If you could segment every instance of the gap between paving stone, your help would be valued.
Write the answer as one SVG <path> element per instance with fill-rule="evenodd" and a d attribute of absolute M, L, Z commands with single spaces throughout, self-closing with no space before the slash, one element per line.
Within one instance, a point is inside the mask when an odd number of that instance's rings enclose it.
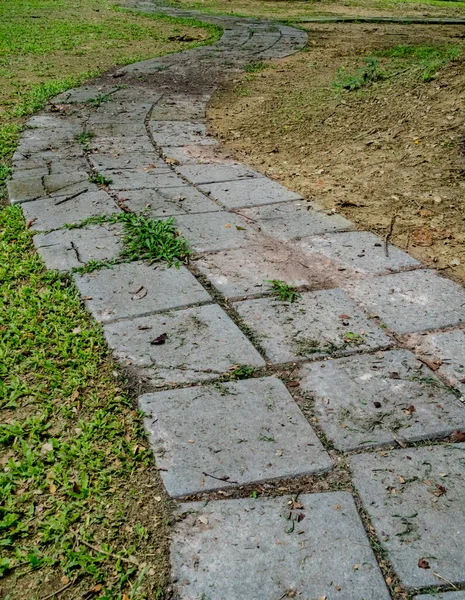
<path fill-rule="evenodd" d="M 437 375 L 463 391 L 463 330 L 431 331 L 465 324 L 465 294 L 462 288 L 427 269 L 391 245 L 387 257 L 381 240 L 369 232 L 356 232 L 352 223 L 311 203 L 223 153 L 205 126 L 205 108 L 219 80 L 251 61 L 285 57 L 306 45 L 307 33 L 281 24 L 203 14 L 132 0 L 127 5 L 142 11 L 197 18 L 224 27 L 224 35 L 217 44 L 123 67 L 115 73 L 127 87 L 89 84 L 62 94 L 54 101 L 72 105 L 72 114 L 64 117 L 45 113 L 32 117 L 14 156 L 15 173 L 8 185 L 11 202 L 21 202 L 33 229 L 57 230 L 34 236 L 34 242 L 47 267 L 67 272 L 92 260 L 112 260 L 121 253 L 121 225 L 108 225 L 69 230 L 58 229 L 66 222 L 121 210 L 146 211 L 153 218 L 173 216 L 196 253 L 191 267 L 177 270 L 132 263 L 73 277 L 90 311 L 103 325 L 108 343 L 124 365 L 153 387 L 187 386 L 141 396 L 158 464 L 166 464 L 165 485 L 173 497 L 329 470 L 332 461 L 281 381 L 274 376 L 241 381 L 199 385 L 229 375 L 239 365 L 261 373 L 307 361 L 294 376 L 301 380 L 301 394 L 310 399 L 321 431 L 342 451 L 392 443 L 400 434 L 408 442 L 447 435 L 463 423 L 464 405 L 430 371 L 377 326 L 381 322 L 428 364 L 434 363 Z M 350 494 L 333 492 L 301 496 L 302 508 L 290 507 L 282 498 L 191 504 L 180 507 L 190 513 L 176 526 L 172 547 L 173 573 L 181 600 L 274 599 L 292 591 L 297 598 L 336 596 L 349 600 L 387 600 L 389 596 Z M 428 572 L 415 571 L 414 544 L 398 549 L 397 528 L 390 523 L 389 508 L 395 494 L 374 490 L 375 480 L 365 481 L 377 454 L 353 456 L 355 482 L 365 507 L 404 585 L 413 589 L 443 583 Z M 406 449 L 413 471 L 425 466 L 413 458 L 432 451 L 448 477 L 460 464 L 444 445 Z M 464 509 L 458 492 L 436 495 L 436 480 L 428 488 L 427 500 L 440 502 L 452 524 L 462 527 Z M 271 298 L 265 279 L 280 279 L 306 290 L 294 305 Z M 465 551 L 455 539 L 451 549 L 439 557 L 444 576 L 465 584 L 455 570 Z M 88 174 L 99 172 L 112 179 L 108 194 L 87 180 Z M 363 441 L 357 428 L 371 418 L 373 442 Z M 440 539 L 449 526 L 427 505 Z M 94 133 L 86 152 L 74 139 L 85 130 Z M 380 454 L 390 461 L 392 479 L 400 453 Z M 107 94 L 110 100 L 93 107 L 88 100 Z M 432 534 L 425 523 L 417 528 L 428 542 Z M 248 336 L 273 364 L 270 370 Z M 86 192 L 61 204 L 55 203 L 87 188 Z M 235 445 L 236 434 L 245 431 L 248 437 Z M 424 376 L 425 381 L 410 381 L 411 372 Z M 462 485 L 454 480 L 450 486 L 454 492 Z M 134 85 L 133 75 L 146 79 Z M 219 296 L 236 301 L 231 305 Z"/>

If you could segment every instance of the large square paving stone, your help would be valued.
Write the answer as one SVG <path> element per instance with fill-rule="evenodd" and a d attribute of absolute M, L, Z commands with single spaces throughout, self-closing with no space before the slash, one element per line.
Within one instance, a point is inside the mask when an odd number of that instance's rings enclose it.
<path fill-rule="evenodd" d="M 351 459 L 355 485 L 360 495 L 364 507 L 367 512 L 400 580 L 407 589 L 436 585 L 444 585 L 444 579 L 455 584 L 465 584 L 465 444 L 412 448 L 374 454 L 358 454 Z M 418 563 L 423 557 L 429 564 L 430 568 L 420 568 Z M 442 578 L 434 577 L 437 572 Z"/>
<path fill-rule="evenodd" d="M 97 320 L 102 322 L 138 316 L 144 316 L 152 313 L 212 301 L 210 296 L 191 273 L 183 266 L 177 269 L 160 266 L 155 267 L 144 263 L 125 263 L 106 269 L 87 274 L 80 275 L 76 274 L 74 280 L 84 299 L 87 306 Z"/>
<path fill-rule="evenodd" d="M 134 190 L 118 192 L 118 196 L 132 212 L 143 212 L 148 216 L 157 218 L 167 216 L 180 215 L 194 213 L 215 212 L 223 209 L 192 186 L 183 183 L 178 187 L 152 189 Z"/>
<path fill-rule="evenodd" d="M 155 384 L 179 383 L 213 379 L 226 372 L 236 365 L 243 364 L 258 367 L 264 366 L 265 362 L 257 351 L 224 311 L 218 305 L 209 305 L 138 318 L 131 321 L 118 321 L 104 326 L 105 335 L 109 345 L 114 351 L 116 356 L 128 364 L 143 368 L 144 376 Z M 160 335 L 164 341 L 160 343 Z"/>
<path fill-rule="evenodd" d="M 58 230 L 34 236 L 33 240 L 38 252 L 48 269 L 62 271 L 69 271 L 74 268 L 81 267 L 92 260 L 99 261 L 107 261 L 118 258 L 123 248 L 122 241 L 122 229 L 120 225 L 102 225 L 82 229 Z"/>
<path fill-rule="evenodd" d="M 214 137 L 208 135 L 206 125 L 187 121 L 150 121 L 149 126 L 156 144 L 162 147 L 190 145 L 190 144 L 211 145 L 218 144 Z"/>
<path fill-rule="evenodd" d="M 227 500 L 182 504 L 178 511 L 182 519 L 178 521 L 172 538 L 171 557 L 173 577 L 180 600 L 277 600 L 292 597 L 301 600 L 341 599 L 346 600 L 389 600 L 390 596 L 374 556 L 351 495 L 345 492 L 299 495 L 301 509 L 293 510 L 292 498 L 275 498 Z"/>
<path fill-rule="evenodd" d="M 174 173 L 163 169 L 154 168 L 152 169 L 126 169 L 115 171 L 101 171 L 103 175 L 112 181 L 109 185 L 110 189 L 118 190 L 151 189 L 175 187 L 184 185 L 184 181 Z"/>
<path fill-rule="evenodd" d="M 455 429 L 465 427 L 465 406 L 455 395 L 448 391 L 429 369 L 406 350 L 396 350 L 372 355 L 361 355 L 306 365 L 301 371 L 301 388 L 312 397 L 315 413 L 328 438 L 332 440 L 337 448 L 344 451 L 393 444 L 398 439 L 410 442 L 426 439 L 441 438 L 451 434 Z"/>
<path fill-rule="evenodd" d="M 146 414 L 145 422 L 164 484 L 169 494 L 174 497 L 268 480 L 327 471 L 332 467 L 332 462 L 312 429 L 282 382 L 274 377 L 269 377 L 213 386 L 193 387 L 144 395 L 139 398 L 140 407 Z"/>
<path fill-rule="evenodd" d="M 241 248 L 200 256 L 191 262 L 214 286 L 217 290 L 229 298 L 238 300 L 247 297 L 274 293 L 270 284 L 270 280 L 283 280 L 294 287 L 307 286 L 319 289 L 337 287 L 340 279 L 340 273 L 332 272 L 325 264 L 313 263 L 305 263 L 293 248 L 268 240 L 260 244 L 254 244 Z"/>
<path fill-rule="evenodd" d="M 348 293 L 374 315 L 378 316 L 388 327 L 397 333 L 404 334 L 457 325 L 465 322 L 465 290 L 459 285 L 438 275 L 434 271 L 424 270 L 419 270 L 357 281 L 347 289 Z"/>
<path fill-rule="evenodd" d="M 272 298 L 253 299 L 235 303 L 234 307 L 247 326 L 256 334 L 269 359 L 275 363 L 294 361 L 331 355 L 349 354 L 369 349 L 374 349 L 388 346 L 391 342 L 376 325 L 364 316 L 354 303 L 340 289 L 301 293 L 301 298 L 292 304 Z"/>
<path fill-rule="evenodd" d="M 222 204 L 228 209 L 232 209 L 276 203 L 300 199 L 299 195 L 288 190 L 279 184 L 267 178 L 258 178 L 247 178 L 249 179 L 217 183 L 199 185 L 200 189 Z"/>
<path fill-rule="evenodd" d="M 250 219 L 266 234 L 284 242 L 335 231 L 345 230 L 354 228 L 354 224 L 338 214 L 329 215 L 321 210 L 315 210 L 310 202 L 303 201 L 288 202 L 245 209 L 241 209 L 239 213 Z"/>
<path fill-rule="evenodd" d="M 451 331 L 429 334 L 414 334 L 411 338 L 410 342 L 414 349 L 416 354 L 437 368 L 436 372 L 446 378 L 450 384 L 459 390 L 465 395 L 465 330 L 461 329 Z"/>
<path fill-rule="evenodd" d="M 177 168 L 177 172 L 194 184 L 205 184 L 217 182 L 221 182 L 239 180 L 251 178 L 263 178 L 263 175 L 239 163 L 230 162 L 226 164 L 206 164 L 182 166 Z"/>
<path fill-rule="evenodd" d="M 192 250 L 196 252 L 211 252 L 246 246 L 252 243 L 260 240 L 260 235 L 253 230 L 237 215 L 220 210 L 219 212 L 213 212 L 205 214 L 196 214 L 182 215 L 176 218 L 176 223 L 180 231 L 187 239 Z"/>
<path fill-rule="evenodd" d="M 411 257 L 406 253 L 391 245 L 388 246 L 389 251 L 386 257 L 383 240 L 371 232 L 355 231 L 323 235 L 307 238 L 298 242 L 298 248 L 306 256 L 311 259 L 318 255 L 323 255 L 332 261 L 340 268 L 347 269 L 364 274 L 383 274 L 420 266 L 419 262 Z"/>
<path fill-rule="evenodd" d="M 113 214 L 121 212 L 120 208 L 116 204 L 109 194 L 102 190 L 95 192 L 87 192 L 69 200 L 53 198 L 44 198 L 39 200 L 23 203 L 22 206 L 23 213 L 26 220 L 33 219 L 30 229 L 42 231 L 57 229 L 64 225 L 77 222 L 92 216 Z"/>

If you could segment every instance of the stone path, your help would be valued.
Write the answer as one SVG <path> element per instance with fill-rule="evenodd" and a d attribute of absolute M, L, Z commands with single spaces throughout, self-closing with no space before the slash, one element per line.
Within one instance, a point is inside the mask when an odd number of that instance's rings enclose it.
<path fill-rule="evenodd" d="M 42 113 L 31 118 L 14 157 L 14 175 L 8 186 L 11 202 L 20 202 L 38 251 L 48 268 L 69 271 L 92 260 L 111 261 L 122 251 L 121 226 L 105 224 L 67 230 L 63 225 L 98 215 L 144 210 L 153 218 L 173 217 L 195 253 L 189 265 L 176 269 L 136 262 L 72 276 L 90 312 L 101 322 L 110 348 L 146 392 L 139 399 L 160 473 L 169 495 L 180 500 L 172 545 L 173 584 L 181 600 L 303 600 L 421 598 L 438 587 L 441 600 L 459 600 L 465 598 L 465 466 L 465 403 L 465 290 L 368 232 L 361 232 L 340 215 L 330 213 L 225 155 L 206 127 L 206 105 L 217 84 L 249 62 L 282 58 L 306 46 L 306 32 L 271 22 L 201 14 L 201 19 L 222 26 L 225 34 L 216 44 L 131 65 L 109 74 L 101 84 L 89 84 L 62 94 Z M 300 296 L 293 305 L 274 296 L 266 280 L 281 279 L 300 288 Z M 197 18 L 198 13 L 133 1 L 133 9 Z M 105 190 L 90 182 L 89 175 L 99 173 L 113 181 Z M 76 140 L 87 132 L 85 147 Z"/>

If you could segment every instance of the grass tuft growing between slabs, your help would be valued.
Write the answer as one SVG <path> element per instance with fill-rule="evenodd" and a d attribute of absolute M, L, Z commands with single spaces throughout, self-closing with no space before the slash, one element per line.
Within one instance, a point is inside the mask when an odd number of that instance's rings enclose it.
<path fill-rule="evenodd" d="M 170 518 L 169 505 L 162 490 L 143 431 L 141 417 L 128 396 L 109 356 L 101 329 L 89 316 L 82 306 L 77 292 L 66 276 L 45 269 L 35 252 L 18 206 L 0 210 L 0 279 L 2 287 L 0 298 L 0 405 L 2 412 L 0 431 L 0 587 L 3 597 L 12 600 L 40 600 L 64 588 L 59 598 L 93 597 L 102 600 L 152 599 L 163 598 L 168 575 L 167 526 Z"/>

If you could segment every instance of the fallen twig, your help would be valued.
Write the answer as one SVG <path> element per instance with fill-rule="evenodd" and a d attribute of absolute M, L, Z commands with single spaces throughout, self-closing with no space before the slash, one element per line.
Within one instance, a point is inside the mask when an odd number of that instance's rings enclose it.
<path fill-rule="evenodd" d="M 433 575 L 437 577 L 439 579 L 447 583 L 452 586 L 455 590 L 459 590 L 460 589 L 456 586 L 450 581 L 444 577 L 433 571 Z"/>
<path fill-rule="evenodd" d="M 41 600 L 48 600 L 60 594 L 70 587 L 75 584 L 76 579 L 74 579 L 67 584 L 61 588 L 50 594 L 42 598 Z"/>
<path fill-rule="evenodd" d="M 229 477 L 217 477 L 212 475 L 205 472 L 203 472 L 203 475 L 214 479 L 216 480 L 234 484 L 239 484 L 239 482 L 235 481 L 231 481 Z"/>
<path fill-rule="evenodd" d="M 121 561 L 138 566 L 140 565 L 136 560 L 131 558 L 127 558 L 111 552 L 105 551 L 99 547 L 93 545 L 89 543 L 84 540 L 79 536 L 79 541 L 91 549 L 102 554 L 106 555 Z"/>
<path fill-rule="evenodd" d="M 385 256 L 389 258 L 389 253 L 388 244 L 393 232 L 393 229 L 397 215 L 396 213 L 392 216 L 389 228 L 384 240 L 384 248 Z"/>
<path fill-rule="evenodd" d="M 88 188 L 86 188 L 62 199 L 56 202 L 55 201 L 55 206 L 57 206 L 70 200 L 75 198 L 88 191 Z"/>

